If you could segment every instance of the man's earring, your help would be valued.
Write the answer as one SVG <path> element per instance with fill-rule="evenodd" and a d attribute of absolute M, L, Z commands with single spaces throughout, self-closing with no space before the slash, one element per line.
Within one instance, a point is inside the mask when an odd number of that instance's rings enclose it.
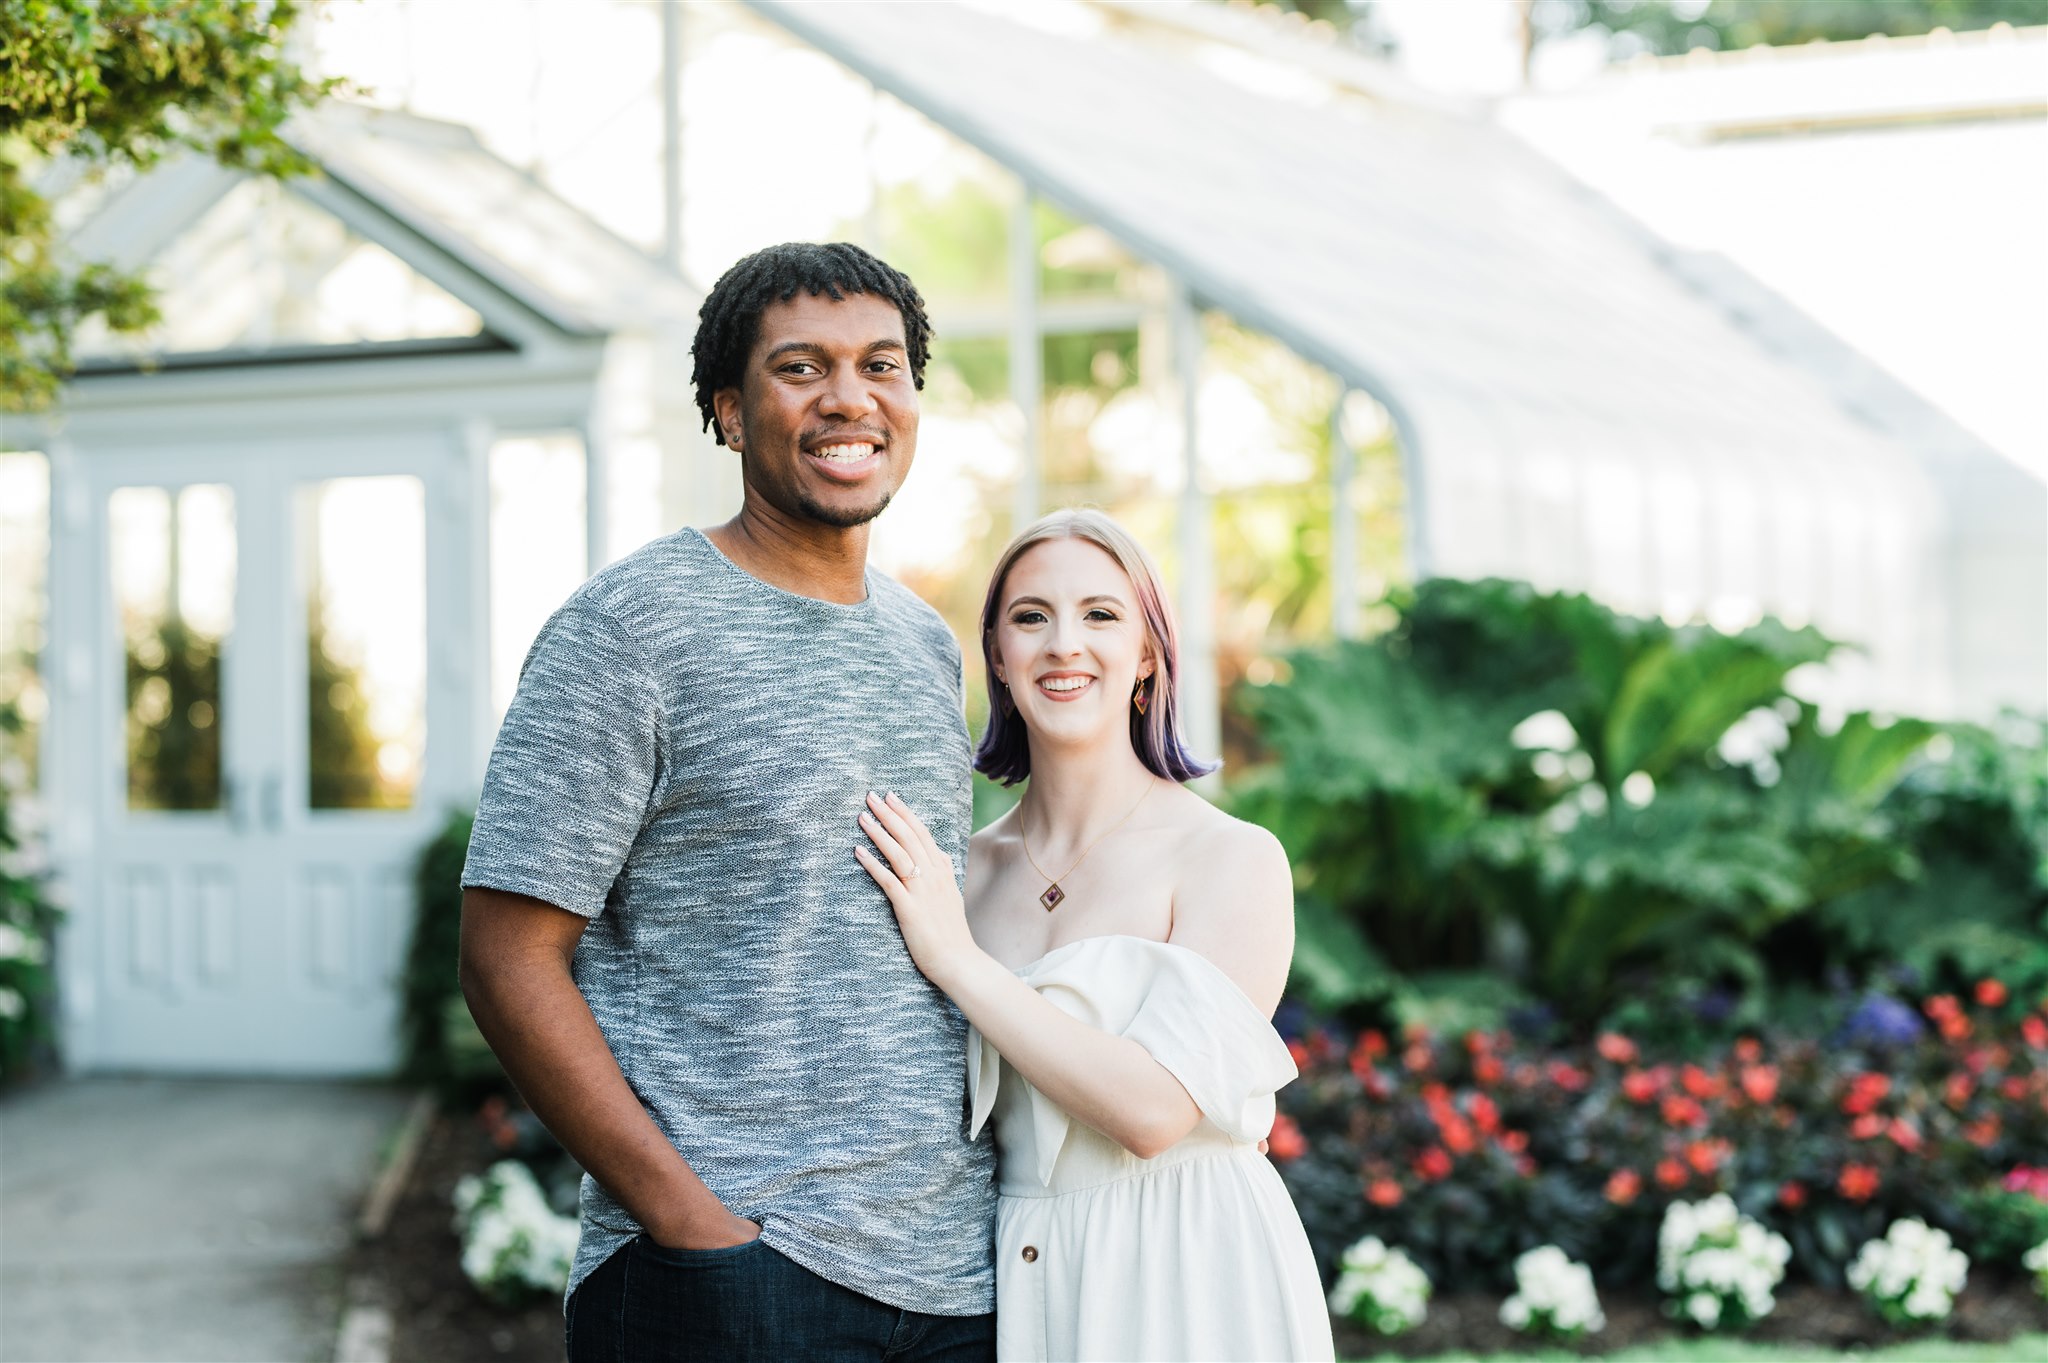
<path fill-rule="evenodd" d="M 1149 691 L 1150 677 L 1140 678 L 1134 690 L 1133 697 L 1133 703 L 1139 715 L 1145 715 L 1150 700 Z"/>

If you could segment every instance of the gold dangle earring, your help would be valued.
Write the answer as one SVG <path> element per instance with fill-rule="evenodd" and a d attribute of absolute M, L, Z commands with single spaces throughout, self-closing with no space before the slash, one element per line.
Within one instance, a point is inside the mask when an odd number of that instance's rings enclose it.
<path fill-rule="evenodd" d="M 1146 677 L 1139 680 L 1133 694 L 1133 703 L 1139 715 L 1143 716 L 1146 712 L 1149 701 L 1149 689 L 1150 677 Z"/>

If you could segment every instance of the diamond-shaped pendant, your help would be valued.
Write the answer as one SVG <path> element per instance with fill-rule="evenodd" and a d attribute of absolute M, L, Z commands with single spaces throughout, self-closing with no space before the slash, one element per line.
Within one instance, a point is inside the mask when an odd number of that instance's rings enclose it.
<path fill-rule="evenodd" d="M 1066 894 L 1057 883 L 1052 883 L 1039 898 L 1046 911 L 1051 912 L 1064 900 Z"/>

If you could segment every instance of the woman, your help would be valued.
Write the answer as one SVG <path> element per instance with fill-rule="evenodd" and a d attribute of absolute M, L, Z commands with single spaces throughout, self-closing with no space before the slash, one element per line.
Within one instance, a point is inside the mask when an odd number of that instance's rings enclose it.
<path fill-rule="evenodd" d="M 889 897 L 915 964 L 969 1019 L 968 1070 L 972 1132 L 993 1116 L 998 1148 L 998 1357 L 1005 1359 L 1330 1359 L 1333 1347 L 1318 1277 L 1300 1222 L 1277 1175 L 1257 1147 L 1273 1120 L 1273 1092 L 1297 1073 L 1269 1018 L 1281 995 L 1292 950 L 1291 872 L 1271 834 L 1225 815 L 1179 784 L 1214 768 L 1189 756 L 1176 730 L 1176 645 L 1155 567 L 1122 527 L 1097 511 L 1061 511 L 1028 528 L 999 560 L 982 613 L 982 642 L 991 693 L 991 720 L 976 758 L 979 770 L 1008 784 L 1029 778 L 1018 806 L 972 838 L 964 907 L 951 867 L 913 811 L 892 795 L 870 797 L 857 857 Z"/>

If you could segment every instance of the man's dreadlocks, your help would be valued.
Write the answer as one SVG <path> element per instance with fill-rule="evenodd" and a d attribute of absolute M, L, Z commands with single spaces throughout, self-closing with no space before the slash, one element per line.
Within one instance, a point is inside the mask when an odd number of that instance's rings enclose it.
<path fill-rule="evenodd" d="M 745 364 L 758 335 L 760 316 L 771 303 L 790 300 L 800 290 L 842 302 L 846 291 L 870 294 L 895 304 L 903 319 L 910 371 L 917 389 L 922 389 L 932 330 L 921 296 L 908 277 L 854 244 L 787 243 L 759 250 L 736 263 L 719 278 L 702 305 L 693 349 L 695 397 L 706 428 L 722 446 L 726 442 L 714 416 L 713 395 L 722 389 L 740 387 Z"/>

